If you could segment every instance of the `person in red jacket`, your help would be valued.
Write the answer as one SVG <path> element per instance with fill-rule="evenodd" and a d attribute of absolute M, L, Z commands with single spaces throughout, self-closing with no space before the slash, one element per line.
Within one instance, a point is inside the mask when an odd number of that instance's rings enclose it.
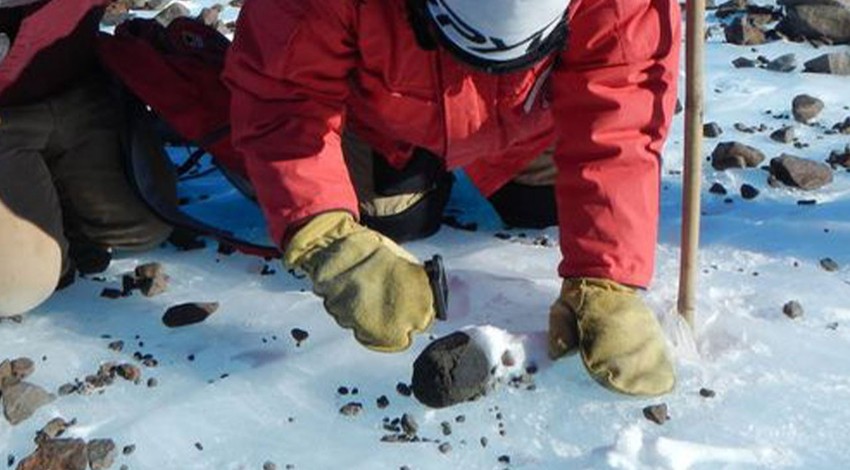
<path fill-rule="evenodd" d="M 112 249 L 141 249 L 157 245 L 169 235 L 171 228 L 153 215 L 136 195 L 126 177 L 123 160 L 125 122 L 119 102 L 111 96 L 107 78 L 99 68 L 95 44 L 99 31 L 99 22 L 108 0 L 0 0 L 0 51 L 0 316 L 18 315 L 34 308 L 50 296 L 57 286 L 73 280 L 75 267 L 84 273 L 106 269 Z M 177 193 L 163 155 L 155 155 L 161 172 L 160 189 L 165 195 Z"/>
<path fill-rule="evenodd" d="M 492 0 L 483 4 L 476 0 L 251 0 L 243 8 L 223 75 L 232 92 L 233 141 L 241 152 L 274 239 L 281 244 L 286 264 L 305 270 L 328 312 L 361 343 L 380 352 L 407 349 L 413 334 L 424 331 L 434 319 L 433 299 L 423 267 L 395 242 L 431 235 L 438 227 L 450 184 L 447 172 L 461 167 L 511 224 L 541 226 L 557 220 L 560 230 L 562 290 L 549 315 L 550 355 L 555 358 L 577 351 L 591 376 L 610 389 L 627 394 L 654 395 L 669 392 L 676 381 L 659 324 L 637 292 L 648 285 L 653 273 L 659 201 L 661 151 L 675 107 L 680 33 L 679 5 L 671 0 Z M 524 200 L 524 211 L 508 201 Z M 551 208 L 531 215 L 533 207 Z"/>

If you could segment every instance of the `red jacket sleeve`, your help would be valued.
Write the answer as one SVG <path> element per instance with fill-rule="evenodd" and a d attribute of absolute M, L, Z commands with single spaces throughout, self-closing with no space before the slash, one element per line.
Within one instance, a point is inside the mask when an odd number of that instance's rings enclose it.
<path fill-rule="evenodd" d="M 357 199 L 343 159 L 340 140 L 344 106 L 348 91 L 347 75 L 353 67 L 355 55 L 353 32 L 354 2 L 335 0 L 253 0 L 245 3 L 239 18 L 236 37 L 227 57 L 224 78 L 231 91 L 232 132 L 234 144 L 245 158 L 247 170 L 275 241 L 281 244 L 288 229 L 303 219 L 324 211 L 342 209 L 357 214 Z"/>
<path fill-rule="evenodd" d="M 585 276 L 607 278 L 626 284 L 643 287 L 649 284 L 653 274 L 659 205 L 660 167 L 661 151 L 675 107 L 681 20 L 677 0 L 575 0 L 570 11 L 568 45 L 552 78 L 553 111 L 558 135 L 555 158 L 560 173 L 556 184 L 563 258 L 558 273 L 563 277 Z"/>

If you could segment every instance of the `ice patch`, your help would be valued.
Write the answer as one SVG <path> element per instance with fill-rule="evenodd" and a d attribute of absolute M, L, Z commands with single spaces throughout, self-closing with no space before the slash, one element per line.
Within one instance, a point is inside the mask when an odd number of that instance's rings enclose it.
<path fill-rule="evenodd" d="M 731 466 L 752 466 L 776 468 L 791 463 L 776 450 L 768 448 L 724 447 L 673 439 L 665 437 L 646 436 L 640 426 L 632 425 L 620 431 L 613 446 L 605 450 L 605 461 L 612 468 L 627 470 L 637 470 L 653 468 L 661 468 L 675 470 L 686 470 L 698 465 L 706 464 L 713 468 Z"/>

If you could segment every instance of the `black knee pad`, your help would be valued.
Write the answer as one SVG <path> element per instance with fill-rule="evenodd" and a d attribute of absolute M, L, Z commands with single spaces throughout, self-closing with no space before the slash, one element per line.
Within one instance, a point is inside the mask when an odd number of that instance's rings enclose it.
<path fill-rule="evenodd" d="M 425 238 L 434 234 L 439 230 L 442 222 L 442 216 L 449 199 L 454 180 L 454 176 L 450 173 L 442 173 L 432 190 L 427 191 L 421 199 L 409 208 L 399 213 L 387 216 L 372 216 L 365 214 L 361 214 L 361 222 L 368 227 L 381 233 L 399 243 Z"/>
<path fill-rule="evenodd" d="M 553 185 L 535 186 L 526 185 L 510 182 L 489 197 L 489 200 L 502 219 L 504 223 L 512 227 L 521 228 L 540 229 L 557 225 L 557 210 Z"/>

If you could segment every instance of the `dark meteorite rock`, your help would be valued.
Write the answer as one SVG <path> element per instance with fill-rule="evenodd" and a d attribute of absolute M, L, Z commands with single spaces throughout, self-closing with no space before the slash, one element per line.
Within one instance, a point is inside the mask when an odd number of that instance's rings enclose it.
<path fill-rule="evenodd" d="M 198 323 L 203 321 L 217 310 L 219 306 L 219 302 L 212 302 L 210 303 L 187 303 L 171 307 L 167 310 L 162 319 L 163 323 L 169 327 L 179 327 Z"/>
<path fill-rule="evenodd" d="M 421 402 L 430 407 L 439 408 L 474 399 L 484 394 L 490 385 L 489 362 L 486 354 L 465 332 L 455 332 L 431 343 L 419 356 L 413 364 L 412 388 L 414 396 Z"/>

